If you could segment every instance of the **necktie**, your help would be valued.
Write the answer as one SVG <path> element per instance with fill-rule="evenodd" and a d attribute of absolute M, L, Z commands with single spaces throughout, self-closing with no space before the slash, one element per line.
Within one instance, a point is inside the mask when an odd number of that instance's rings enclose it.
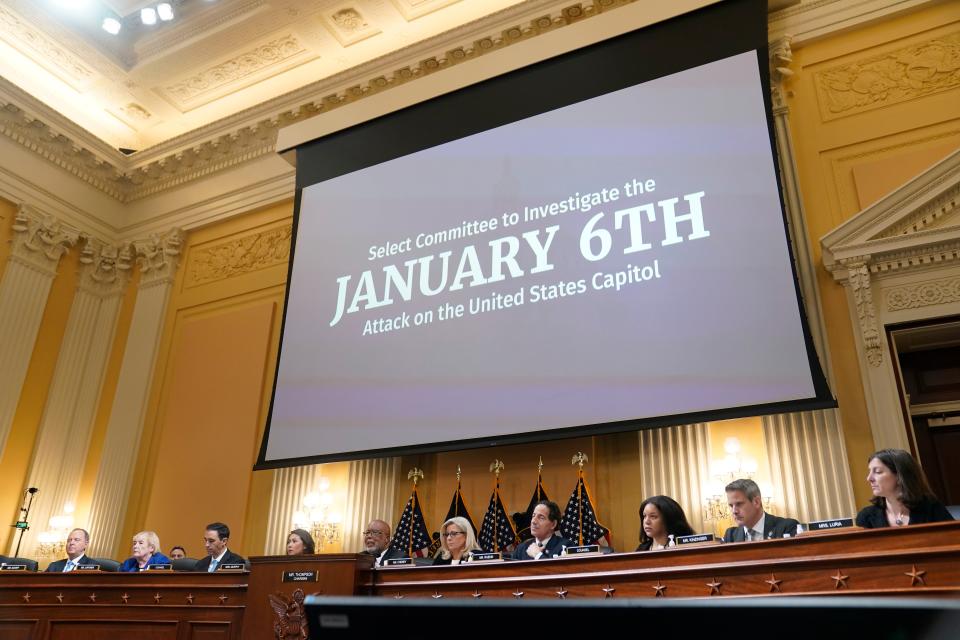
<path fill-rule="evenodd" d="M 208 569 L 208 572 L 215 572 L 217 567 L 219 563 L 216 559 L 211 559 L 210 565 Z"/>
<path fill-rule="evenodd" d="M 76 565 L 76 563 L 72 560 L 68 560 L 68 561 L 65 566 L 64 571 L 65 572 L 69 572 L 73 571 L 73 570 Z"/>

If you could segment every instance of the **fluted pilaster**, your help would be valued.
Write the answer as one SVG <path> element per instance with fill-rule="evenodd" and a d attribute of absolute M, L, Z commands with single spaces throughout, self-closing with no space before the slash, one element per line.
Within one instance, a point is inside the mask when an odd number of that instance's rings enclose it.
<path fill-rule="evenodd" d="M 79 233 L 49 216 L 43 216 L 28 206 L 22 205 L 14 218 L 11 253 L 0 283 L 0 456 L 5 447 L 41 322 L 49 293 L 61 257 L 78 239 Z"/>
<path fill-rule="evenodd" d="M 43 531 L 50 516 L 60 513 L 67 502 L 74 502 L 82 473 L 104 374 L 114 336 L 123 291 L 128 281 L 132 258 L 128 249 L 104 244 L 88 237 L 81 252 L 80 281 L 72 305 L 34 449 L 27 485 L 40 488 L 31 516 L 36 525 L 24 535 L 21 555 L 35 557 L 38 534 Z"/>
<path fill-rule="evenodd" d="M 148 239 L 133 241 L 134 251 L 142 273 L 116 391 L 106 433 L 91 505 L 89 525 L 92 535 L 91 553 L 111 555 L 115 550 L 124 521 L 132 477 L 153 379 L 153 373 L 168 302 L 180 256 L 182 233 L 178 228 L 163 235 L 155 235 Z"/>
<path fill-rule="evenodd" d="M 288 533 L 292 528 L 293 515 L 301 506 L 302 498 L 315 488 L 321 473 L 322 465 L 308 465 L 302 466 L 282 468 L 275 471 L 271 499 L 271 504 L 268 520 L 266 539 L 263 554 L 268 555 L 281 555 L 285 553 L 285 541 Z"/>
<path fill-rule="evenodd" d="M 683 508 L 691 525 L 696 532 L 710 529 L 704 525 L 702 488 L 709 484 L 710 445 L 708 427 L 704 422 L 696 424 L 640 430 L 641 485 L 643 496 L 666 495 L 675 499 Z"/>
<path fill-rule="evenodd" d="M 774 485 L 780 487 L 783 504 L 782 514 L 805 522 L 836 517 L 847 517 L 855 514 L 856 508 L 847 462 L 845 444 L 836 409 L 762 416 L 763 431 L 770 464 L 771 478 Z"/>
<path fill-rule="evenodd" d="M 395 457 L 350 461 L 349 475 L 344 524 L 344 535 L 343 548 L 344 552 L 359 551 L 362 547 L 362 532 L 369 521 L 375 519 L 382 519 L 390 521 L 396 498 L 396 480 L 400 459 Z"/>

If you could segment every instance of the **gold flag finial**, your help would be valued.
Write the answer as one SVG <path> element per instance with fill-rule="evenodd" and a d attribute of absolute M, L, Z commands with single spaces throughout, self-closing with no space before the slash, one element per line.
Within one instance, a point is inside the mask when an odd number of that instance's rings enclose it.
<path fill-rule="evenodd" d="M 542 471 L 543 466 L 542 456 L 539 456 L 538 469 L 538 474 L 543 472 Z"/>
<path fill-rule="evenodd" d="M 461 480 L 461 468 L 459 464 L 457 467 L 456 476 L 459 484 Z"/>
<path fill-rule="evenodd" d="M 583 466 L 588 460 L 587 455 L 582 452 L 577 451 L 577 454 L 572 457 L 571 464 L 574 465 L 578 465 L 578 469 L 582 471 Z"/>
<path fill-rule="evenodd" d="M 424 472 L 420 469 L 415 467 L 408 472 L 408 479 L 413 479 L 414 486 L 416 487 L 418 480 L 424 477 Z"/>
<path fill-rule="evenodd" d="M 504 463 L 496 458 L 490 465 L 489 470 L 496 474 L 497 478 L 499 478 L 500 473 L 504 468 Z"/>

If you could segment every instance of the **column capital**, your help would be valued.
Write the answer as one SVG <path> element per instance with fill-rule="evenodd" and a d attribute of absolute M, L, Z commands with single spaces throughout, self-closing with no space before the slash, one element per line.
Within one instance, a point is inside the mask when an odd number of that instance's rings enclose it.
<path fill-rule="evenodd" d="M 162 283 L 172 283 L 175 274 L 180 261 L 183 238 L 182 229 L 174 228 L 162 234 L 152 234 L 146 239 L 134 240 L 132 244 L 141 272 L 140 289 Z"/>
<path fill-rule="evenodd" d="M 133 251 L 130 245 L 115 245 L 109 244 L 92 237 L 84 236 L 84 245 L 80 253 L 80 277 L 78 288 L 91 294 L 103 297 L 121 294 L 128 281 L 132 270 L 133 260 Z"/>
<path fill-rule="evenodd" d="M 39 271 L 50 276 L 54 276 L 61 257 L 76 243 L 80 235 L 79 231 L 62 223 L 53 216 L 42 214 L 29 205 L 21 204 L 17 210 L 12 228 L 13 234 L 11 253 L 11 260 L 15 260 L 25 266 Z"/>
<path fill-rule="evenodd" d="M 793 61 L 793 56 L 791 46 L 792 36 L 785 35 L 769 43 L 769 56 L 771 87 L 772 111 L 775 116 L 789 111 L 786 101 L 787 94 L 784 84 L 794 73 L 790 67 Z"/>

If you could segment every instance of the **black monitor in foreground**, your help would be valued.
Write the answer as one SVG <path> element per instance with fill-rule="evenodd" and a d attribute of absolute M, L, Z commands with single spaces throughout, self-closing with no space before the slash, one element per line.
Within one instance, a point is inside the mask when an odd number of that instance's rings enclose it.
<path fill-rule="evenodd" d="M 684 637 L 774 637 L 778 639 L 867 638 L 874 640 L 955 640 L 960 629 L 960 602 L 951 600 L 922 600 L 901 598 L 851 597 L 788 597 L 674 601 L 655 599 L 542 600 L 454 599 L 398 599 L 375 597 L 338 597 L 310 596 L 305 600 L 311 639 L 374 637 L 378 635 L 392 639 L 442 637 L 561 637 L 596 638 L 629 635 L 652 637 L 680 632 Z M 529 632 L 536 626 L 543 634 Z"/>

